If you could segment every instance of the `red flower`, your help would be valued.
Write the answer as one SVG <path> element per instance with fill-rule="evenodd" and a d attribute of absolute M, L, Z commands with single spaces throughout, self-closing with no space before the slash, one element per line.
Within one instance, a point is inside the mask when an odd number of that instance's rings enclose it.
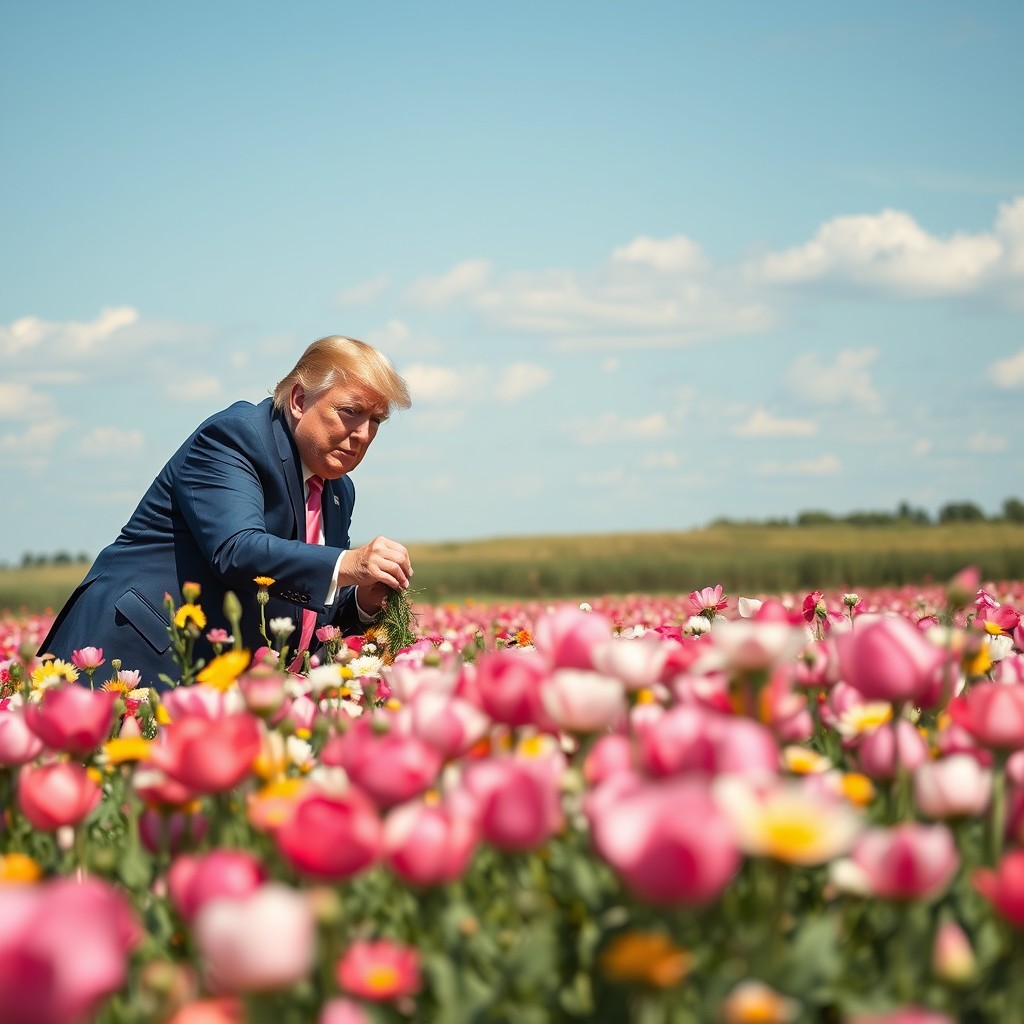
<path fill-rule="evenodd" d="M 336 975 L 339 986 L 350 994 L 363 999 L 380 1002 L 393 1000 L 414 994 L 420 990 L 419 952 L 413 947 L 404 946 L 385 940 L 374 941 L 358 940 L 348 948 L 337 965 Z"/>

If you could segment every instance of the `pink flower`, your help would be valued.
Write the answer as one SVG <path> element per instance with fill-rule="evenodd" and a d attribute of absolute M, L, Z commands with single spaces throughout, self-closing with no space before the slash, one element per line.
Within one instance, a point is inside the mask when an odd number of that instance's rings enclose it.
<path fill-rule="evenodd" d="M 318 628 L 315 632 L 316 639 L 320 642 L 325 644 L 337 640 L 341 638 L 342 634 L 341 630 L 336 626 L 330 625 L 326 625 Z"/>
<path fill-rule="evenodd" d="M 104 661 L 102 648 L 88 647 L 73 651 L 71 660 L 73 665 L 77 668 L 84 671 L 93 671 L 105 663 Z"/>
<path fill-rule="evenodd" d="M 214 719 L 242 710 L 242 705 L 237 693 L 222 691 L 215 687 L 202 684 L 178 687 L 161 694 L 161 702 L 172 721 L 190 717 Z"/>
<path fill-rule="evenodd" d="M 558 777 L 543 760 L 526 757 L 497 757 L 470 763 L 467 767 L 463 779 L 466 790 L 475 800 L 479 809 L 479 822 L 483 839 L 499 849 L 516 851 L 536 849 L 563 826 Z"/>
<path fill-rule="evenodd" d="M 102 794 L 100 787 L 92 780 L 83 766 L 72 762 L 57 762 L 38 766 L 25 765 L 20 770 L 18 778 L 18 801 L 21 811 L 34 827 L 43 831 L 54 831 L 63 825 L 76 825 L 85 818 L 99 805 Z"/>
<path fill-rule="evenodd" d="M 712 798 L 706 784 L 698 780 L 676 779 L 660 782 L 645 782 L 630 773 L 617 773 L 590 794 L 585 809 L 591 823 L 594 843 L 600 855 L 617 871 L 631 891 L 641 899 L 656 904 L 701 904 L 719 896 L 742 862 L 731 825 Z"/>
<path fill-rule="evenodd" d="M 537 654 L 511 649 L 482 654 L 477 660 L 474 687 L 484 711 L 494 720 L 512 726 L 534 725 L 555 728 L 543 708 L 540 691 L 551 670 L 547 662 Z"/>
<path fill-rule="evenodd" d="M 728 603 L 724 598 L 722 585 L 717 585 L 713 588 L 706 587 L 701 590 L 690 592 L 689 597 L 691 605 L 698 614 L 703 614 L 712 619 L 718 611 L 726 608 Z"/>
<path fill-rule="evenodd" d="M 348 947 L 337 965 L 336 976 L 339 987 L 353 996 L 375 1002 L 391 1001 L 416 994 L 421 986 L 418 951 L 413 947 L 405 946 L 386 940 L 373 941 L 357 940 Z"/>
<path fill-rule="evenodd" d="M 196 717 L 189 717 L 174 721 L 162 731 L 163 742 L 151 746 L 150 759 L 152 764 L 196 793 L 206 794 L 230 790 L 248 776 L 261 747 L 261 734 L 258 719 L 244 712 L 212 720 Z"/>
<path fill-rule="evenodd" d="M 633 769 L 633 745 L 627 737 L 619 734 L 601 736 L 590 749 L 583 766 L 584 779 L 590 786 L 595 787 L 615 774 Z"/>
<path fill-rule="evenodd" d="M 932 956 L 932 966 L 934 974 L 942 981 L 955 984 L 963 984 L 972 980 L 977 974 L 977 961 L 970 940 L 960 925 L 953 921 L 947 920 L 941 923 L 937 929 Z"/>
<path fill-rule="evenodd" d="M 94 691 L 78 685 L 61 685 L 45 691 L 40 703 L 27 705 L 25 709 L 25 721 L 50 749 L 82 757 L 89 754 L 109 738 L 113 725 L 116 694 L 103 691 Z"/>
<path fill-rule="evenodd" d="M 370 1024 L 370 1020 L 363 1008 L 357 1003 L 349 999 L 337 997 L 329 1000 L 323 1005 L 317 1024 Z"/>
<path fill-rule="evenodd" d="M 236 993 L 273 991 L 289 987 L 304 979 L 313 967 L 316 941 L 316 928 L 311 905 L 303 894 L 283 884 L 270 882 L 239 896 L 213 898 L 198 910 L 193 930 L 197 945 L 211 980 L 218 990 Z"/>
<path fill-rule="evenodd" d="M 859 1014 L 848 1018 L 844 1024 L 956 1024 L 954 1018 L 942 1013 L 934 1012 L 920 1007 L 911 1006 L 880 1013 Z"/>
<path fill-rule="evenodd" d="M 398 877 L 413 885 L 435 885 L 450 882 L 462 876 L 475 850 L 480 831 L 469 808 L 460 808 L 451 802 L 447 805 L 414 802 L 405 804 L 390 811 L 384 825 L 384 854 L 387 865 Z"/>
<path fill-rule="evenodd" d="M 243 850 L 217 849 L 205 854 L 197 855 L 182 854 L 175 859 L 167 873 L 168 892 L 173 905 L 183 919 L 190 923 L 202 907 L 210 900 L 224 897 L 241 898 L 254 891 L 265 881 L 266 873 L 261 861 L 253 854 Z"/>
<path fill-rule="evenodd" d="M 27 763 L 42 753 L 44 746 L 43 742 L 28 726 L 25 720 L 23 706 L 14 704 L 10 704 L 0 712 L 0 764 L 9 767 Z"/>
<path fill-rule="evenodd" d="M 1024 686 L 1009 685 L 987 682 L 974 684 L 966 694 L 954 697 L 949 704 L 948 709 L 955 723 L 967 730 L 978 742 L 987 747 L 1008 750 L 1015 750 L 1024 747 Z"/>
<path fill-rule="evenodd" d="M 475 706 L 462 698 L 420 688 L 415 694 L 409 706 L 411 729 L 414 734 L 435 749 L 445 759 L 455 758 L 465 753 L 485 735 L 491 723 L 489 718 Z"/>
<path fill-rule="evenodd" d="M 437 749 L 413 735 L 405 735 L 393 730 L 381 733 L 367 716 L 356 721 L 343 733 L 330 739 L 321 753 L 322 764 L 342 766 L 351 780 L 373 799 L 381 807 L 389 807 L 420 795 L 434 783 L 444 761 Z"/>
<path fill-rule="evenodd" d="M 352 786 L 345 794 L 336 796 L 314 793 L 301 800 L 291 816 L 275 831 L 274 838 L 281 853 L 296 871 L 316 879 L 338 881 L 348 878 L 367 868 L 375 862 L 381 849 L 382 827 L 373 803 L 359 790 Z"/>
<path fill-rule="evenodd" d="M 206 640 L 212 644 L 220 644 L 224 645 L 232 642 L 233 638 L 224 628 L 215 628 L 209 630 L 206 634 Z"/>
<path fill-rule="evenodd" d="M 878 726 L 863 736 L 857 748 L 857 760 L 862 772 L 874 780 L 889 780 L 894 778 L 900 765 L 911 773 L 928 759 L 928 747 L 922 735 L 909 720 L 901 719 Z"/>
<path fill-rule="evenodd" d="M 953 836 L 947 827 L 941 824 L 927 825 L 915 822 L 905 822 L 890 828 L 875 828 L 867 830 L 856 843 L 852 853 L 852 861 L 863 873 L 869 893 L 884 899 L 905 901 L 931 899 L 944 891 L 957 871 L 959 860 Z"/>
<path fill-rule="evenodd" d="M 625 691 L 623 685 L 618 679 L 590 671 L 571 669 L 559 669 L 554 671 L 541 687 L 541 698 L 546 712 L 559 728 L 567 732 L 588 734 L 603 731 L 613 726 L 623 718 L 626 710 Z"/>
<path fill-rule="evenodd" d="M 992 772 L 978 762 L 977 758 L 968 753 L 958 753 L 935 760 L 924 761 L 914 770 L 913 787 L 916 806 L 926 816 L 936 819 L 968 817 L 980 817 L 988 807 L 992 790 Z"/>
<path fill-rule="evenodd" d="M 887 616 L 869 620 L 865 616 L 860 619 L 855 630 L 836 637 L 840 676 L 869 700 L 886 700 L 894 704 L 920 700 L 932 685 L 946 656 L 944 651 L 925 638 L 920 630 L 907 620 L 898 616 Z"/>
<path fill-rule="evenodd" d="M 612 639 L 612 623 L 605 616 L 592 612 L 585 612 L 571 605 L 563 605 L 538 619 L 533 634 L 535 647 L 557 668 L 593 669 L 592 652 L 593 648 Z"/>
<path fill-rule="evenodd" d="M 591 656 L 597 671 L 620 680 L 626 688 L 632 691 L 651 687 L 660 680 L 669 656 L 670 646 L 665 640 L 644 637 L 629 639 L 617 637 L 592 649 Z"/>
<path fill-rule="evenodd" d="M 114 888 L 88 876 L 81 881 L 59 879 L 36 886 L 0 886 L 0 1004 L 4 1021 L 28 1024 L 83 1024 L 91 1019 L 103 1000 L 126 983 L 128 954 L 142 934 L 126 900 Z"/>
<path fill-rule="evenodd" d="M 975 889 L 992 904 L 997 913 L 1016 928 L 1024 929 L 1024 850 L 1017 849 L 1005 854 L 995 869 L 981 868 L 975 871 L 972 878 Z"/>

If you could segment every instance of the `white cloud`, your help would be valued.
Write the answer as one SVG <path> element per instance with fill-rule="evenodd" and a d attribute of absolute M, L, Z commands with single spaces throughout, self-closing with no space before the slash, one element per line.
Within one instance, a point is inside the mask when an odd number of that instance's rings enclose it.
<path fill-rule="evenodd" d="M 86 458 L 96 458 L 121 457 L 140 453 L 144 446 L 144 434 L 138 430 L 123 430 L 113 427 L 96 427 L 78 441 L 75 447 L 76 454 Z"/>
<path fill-rule="evenodd" d="M 546 386 L 552 378 L 551 372 L 544 367 L 524 362 L 493 368 L 478 366 L 448 367 L 425 364 L 414 364 L 406 368 L 403 372 L 414 402 L 439 403 L 477 403 L 497 400 L 512 404 Z"/>
<path fill-rule="evenodd" d="M 87 322 L 71 321 L 59 323 L 45 321 L 35 316 L 26 316 L 15 321 L 8 327 L 0 326 L 0 356 L 13 357 L 39 350 L 45 346 L 46 359 L 88 356 L 101 347 L 117 332 L 138 322 L 139 314 L 133 307 L 104 307 L 95 320 Z"/>
<path fill-rule="evenodd" d="M 621 363 L 619 358 L 612 356 L 603 360 L 601 364 L 601 371 L 607 373 L 613 373 L 619 370 Z"/>
<path fill-rule="evenodd" d="M 977 432 L 967 440 L 967 449 L 972 452 L 979 453 L 998 453 L 1006 450 L 1008 446 L 1008 438 L 1001 435 L 994 435 L 983 430 Z"/>
<path fill-rule="evenodd" d="M 735 436 L 750 438 L 767 438 L 806 437 L 816 434 L 818 427 L 812 420 L 791 418 L 789 419 L 777 417 L 760 408 L 753 412 L 747 420 L 734 428 L 732 432 Z"/>
<path fill-rule="evenodd" d="M 552 373 L 544 367 L 527 363 L 516 363 L 500 371 L 496 389 L 497 397 L 503 401 L 511 403 L 547 386 L 552 378 Z"/>
<path fill-rule="evenodd" d="M 406 292 L 406 299 L 413 304 L 430 307 L 439 307 L 448 305 L 458 299 L 477 294 L 489 279 L 491 272 L 491 265 L 487 260 L 473 259 L 461 262 L 439 277 L 424 276 L 415 281 Z"/>
<path fill-rule="evenodd" d="M 613 262 L 628 264 L 640 264 L 659 270 L 680 273 L 688 273 L 702 270 L 707 266 L 707 262 L 699 246 L 687 237 L 680 235 L 662 239 L 641 235 L 625 246 L 615 249 L 611 258 Z"/>
<path fill-rule="evenodd" d="M 21 465 L 36 469 L 44 468 L 58 438 L 73 425 L 69 420 L 56 418 L 29 425 L 22 433 L 0 435 L 0 463 L 10 465 Z"/>
<path fill-rule="evenodd" d="M 669 451 L 653 452 L 644 454 L 640 460 L 640 466 L 645 469 L 673 469 L 678 467 L 680 463 L 679 457 L 675 452 Z"/>
<path fill-rule="evenodd" d="M 922 457 L 930 453 L 932 449 L 932 442 L 928 439 L 922 438 L 915 441 L 911 448 L 911 453 L 915 456 Z"/>
<path fill-rule="evenodd" d="M 345 306 L 356 306 L 367 305 L 375 301 L 383 295 L 391 285 L 392 279 L 388 274 L 382 274 L 349 287 L 340 292 L 337 298 L 338 304 Z"/>
<path fill-rule="evenodd" d="M 1008 390 L 1024 388 L 1024 347 L 1015 354 L 999 360 L 989 366 L 988 371 L 988 379 L 998 387 Z"/>
<path fill-rule="evenodd" d="M 604 488 L 617 486 L 622 483 L 625 478 L 624 471 L 620 468 L 613 468 L 592 473 L 582 473 L 577 476 L 577 485 L 584 487 Z"/>
<path fill-rule="evenodd" d="M 173 376 L 165 386 L 165 393 L 170 397 L 178 401 L 207 401 L 222 394 L 223 386 L 220 379 L 211 375 L 195 375 L 193 376 Z"/>
<path fill-rule="evenodd" d="M 944 240 L 928 233 L 906 212 L 886 209 L 878 214 L 837 217 L 823 224 L 808 243 L 767 255 L 753 271 L 772 284 L 796 284 L 821 280 L 842 281 L 915 296 L 969 293 L 990 282 L 998 273 L 1005 254 L 1004 244 L 993 234 L 955 233 Z M 1016 230 L 1012 215 L 1008 217 L 1010 230 Z"/>
<path fill-rule="evenodd" d="M 670 431 L 666 416 L 662 413 L 655 413 L 635 418 L 627 418 L 613 412 L 608 412 L 596 417 L 579 418 L 566 424 L 566 428 L 575 438 L 578 443 L 585 445 L 606 444 L 627 441 L 645 441 L 666 437 Z"/>
<path fill-rule="evenodd" d="M 787 463 L 781 463 L 777 461 L 766 461 L 759 464 L 756 468 L 756 472 L 761 475 L 774 476 L 814 476 L 833 475 L 839 472 L 842 467 L 841 460 L 833 454 L 826 454 L 814 459 L 803 460 Z"/>
<path fill-rule="evenodd" d="M 837 353 L 833 364 L 824 363 L 816 352 L 808 352 L 797 358 L 786 373 L 785 379 L 790 391 L 805 401 L 825 405 L 855 404 L 876 412 L 881 406 L 880 398 L 873 385 L 867 368 L 878 358 L 878 349 L 869 347 L 858 350 L 843 350 Z"/>
<path fill-rule="evenodd" d="M 51 414 L 54 407 L 54 402 L 51 396 L 35 390 L 30 384 L 20 381 L 0 381 L 0 420 L 20 420 L 27 421 Z"/>

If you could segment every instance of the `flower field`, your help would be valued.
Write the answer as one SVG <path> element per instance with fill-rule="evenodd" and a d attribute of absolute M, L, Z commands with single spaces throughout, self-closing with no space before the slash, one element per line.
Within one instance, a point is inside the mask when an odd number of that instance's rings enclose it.
<path fill-rule="evenodd" d="M 969 568 L 942 586 L 745 596 L 710 586 L 678 597 L 608 597 L 587 603 L 421 606 L 356 639 L 321 630 L 327 654 L 298 675 L 286 669 L 292 622 L 271 620 L 260 652 L 238 651 L 226 630 L 210 636 L 219 655 L 206 666 L 190 663 L 191 643 L 206 627 L 201 594 L 187 593 L 167 618 L 183 685 L 158 688 L 108 651 L 83 648 L 68 662 L 33 657 L 49 621 L 36 616 L 0 620 L 0 1019 L 6 1024 L 155 1024 L 427 1022 L 809 1022 L 930 1024 L 1019 1021 L 1024 1003 L 1024 583 L 984 581 Z"/>

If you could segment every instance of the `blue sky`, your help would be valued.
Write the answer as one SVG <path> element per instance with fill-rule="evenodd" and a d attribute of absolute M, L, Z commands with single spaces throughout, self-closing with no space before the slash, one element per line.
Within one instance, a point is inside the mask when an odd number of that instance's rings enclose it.
<path fill-rule="evenodd" d="M 761 519 L 818 507 L 838 512 L 973 499 L 990 513 L 1024 490 L 1024 115 L 1021 111 L 1024 7 L 1018 3 L 557 3 L 71 3 L 43 1 L 0 11 L 0 190 L 0 467 L 7 487 L 0 515 L 0 562 L 61 550 L 92 555 L 115 536 L 159 467 L 201 418 L 235 400 L 264 398 L 310 340 L 330 332 L 354 335 L 381 346 L 410 383 L 415 405 L 386 424 L 356 476 L 355 541 L 384 534 L 406 542 L 529 534 L 689 528 L 721 516 Z"/>

